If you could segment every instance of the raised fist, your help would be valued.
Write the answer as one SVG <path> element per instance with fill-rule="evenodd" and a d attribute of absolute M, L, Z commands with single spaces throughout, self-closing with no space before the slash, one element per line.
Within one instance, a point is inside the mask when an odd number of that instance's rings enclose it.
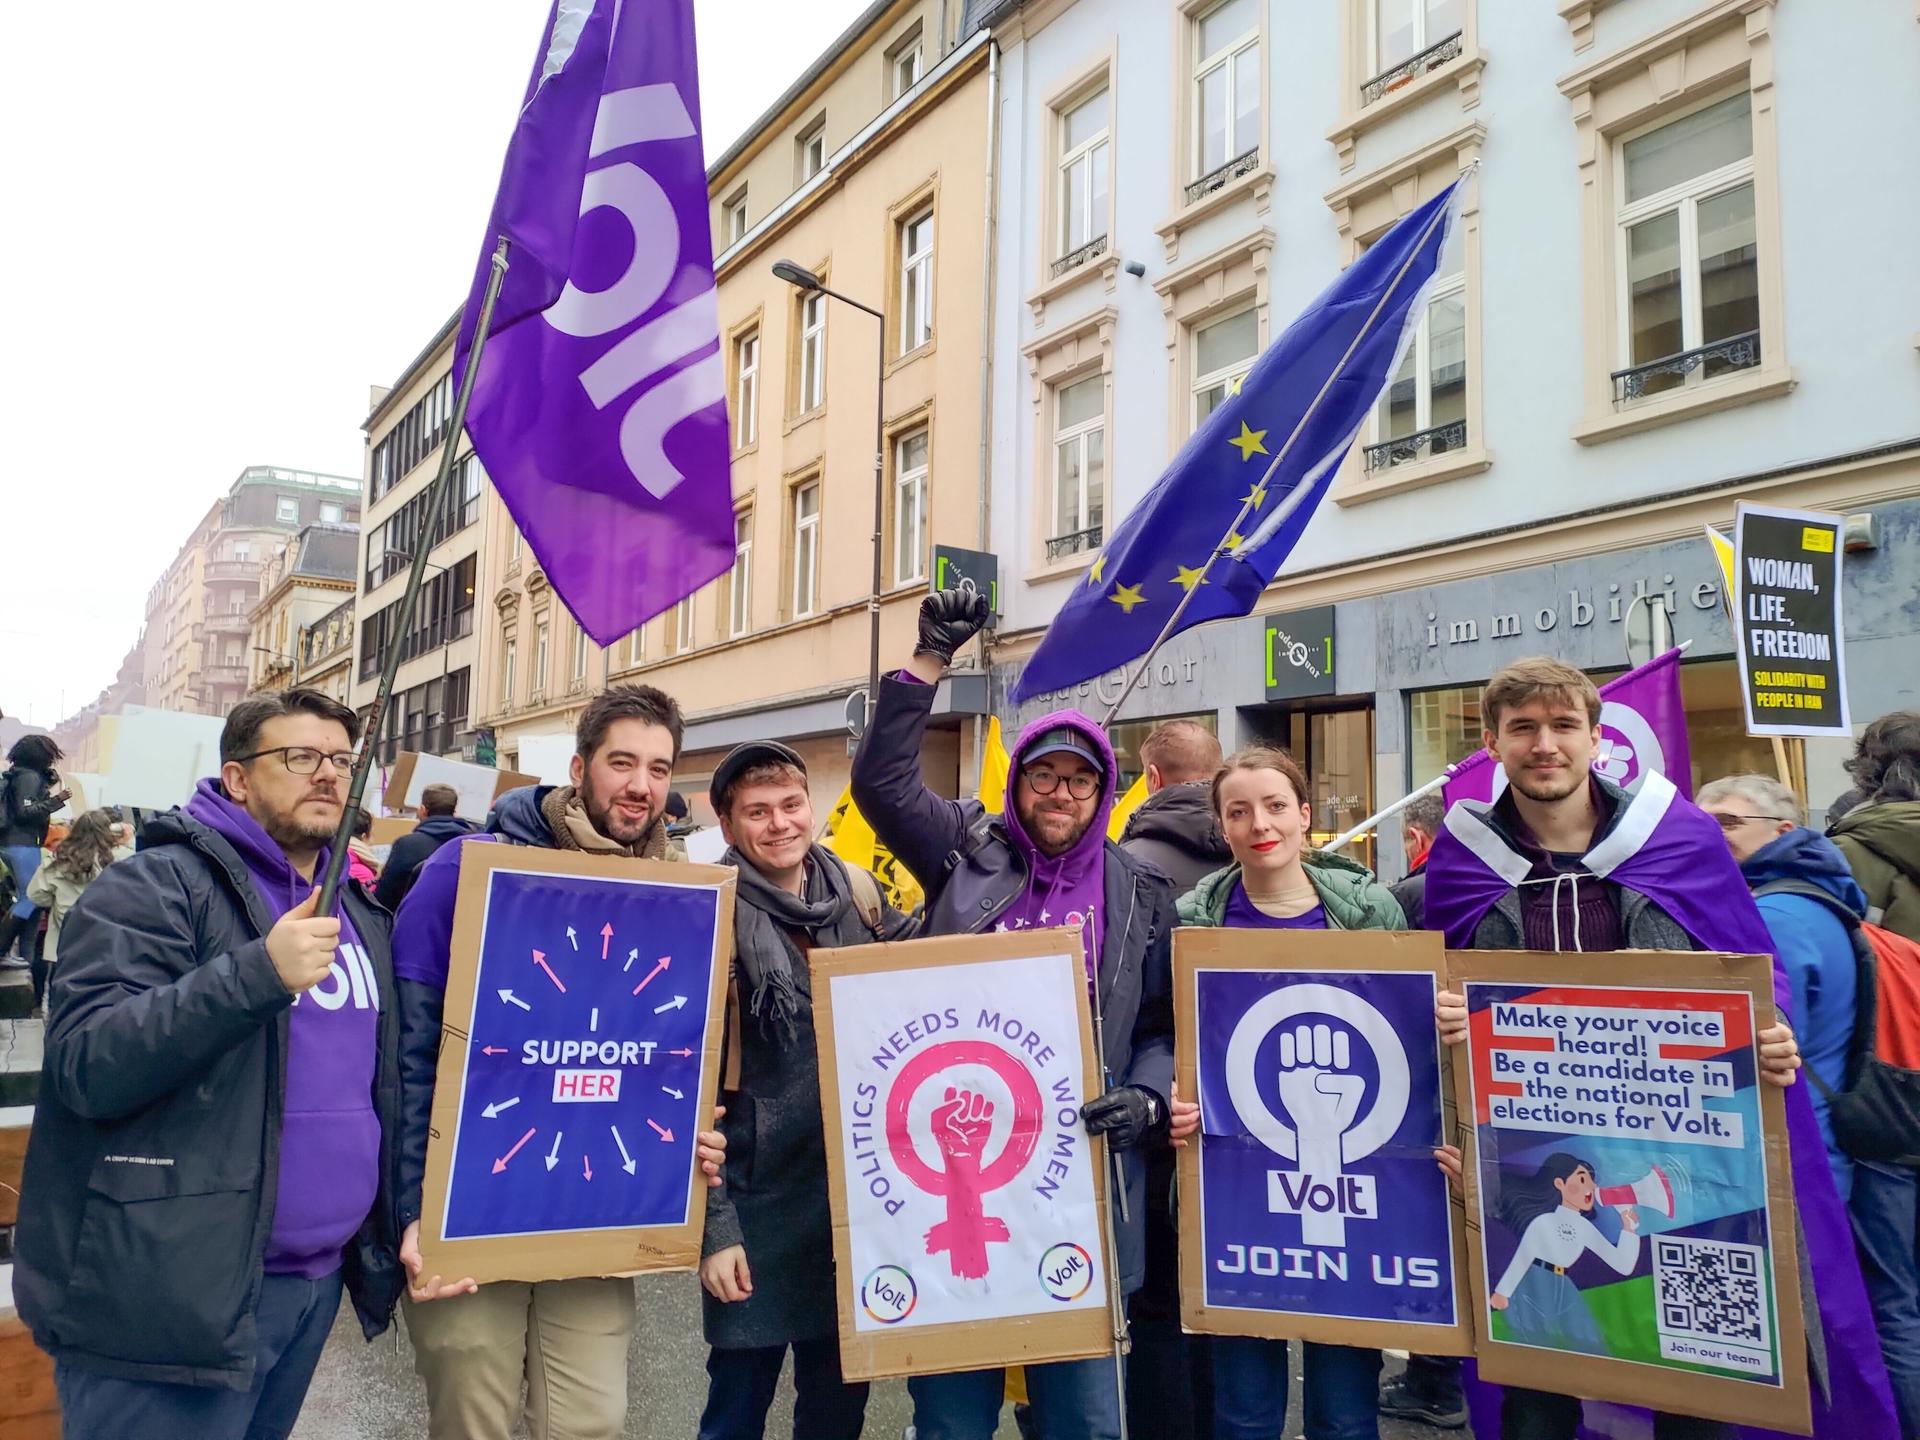
<path fill-rule="evenodd" d="M 918 616 L 918 641 L 914 654 L 928 654 L 938 659 L 943 665 L 951 663 L 954 653 L 985 625 L 991 611 L 985 595 L 969 588 L 934 591 L 923 599 Z"/>
<path fill-rule="evenodd" d="M 978 1171 L 990 1131 L 994 1105 L 986 1096 L 971 1091 L 948 1086 L 945 1091 L 943 1103 L 935 1107 L 931 1116 L 934 1139 L 951 1170 L 960 1161 L 960 1168 Z"/>

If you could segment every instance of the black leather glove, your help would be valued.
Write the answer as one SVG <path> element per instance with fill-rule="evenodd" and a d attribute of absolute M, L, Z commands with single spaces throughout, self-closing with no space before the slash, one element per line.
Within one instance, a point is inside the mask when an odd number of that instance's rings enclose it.
<path fill-rule="evenodd" d="M 1152 1091 L 1140 1086 L 1119 1086 L 1088 1102 L 1080 1110 L 1089 1134 L 1106 1136 L 1110 1147 L 1119 1150 L 1131 1149 L 1166 1127 L 1169 1118 L 1166 1104 Z"/>
<path fill-rule="evenodd" d="M 918 616 L 918 641 L 914 654 L 931 654 L 944 665 L 951 663 L 954 653 L 985 625 L 990 613 L 988 598 L 976 590 L 950 589 L 931 593 L 923 599 Z"/>

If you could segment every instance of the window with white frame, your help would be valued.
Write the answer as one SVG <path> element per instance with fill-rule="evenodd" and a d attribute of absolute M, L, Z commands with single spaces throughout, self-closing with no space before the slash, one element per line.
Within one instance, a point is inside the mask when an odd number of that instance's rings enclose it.
<path fill-rule="evenodd" d="M 928 508 L 929 436 L 924 427 L 897 438 L 894 448 L 894 505 L 893 581 L 899 585 L 924 578 L 926 569 Z"/>
<path fill-rule="evenodd" d="M 1382 76 L 1462 32 L 1464 0 L 1366 0 L 1369 26 L 1369 75 Z"/>
<path fill-rule="evenodd" d="M 1195 154 L 1194 177 L 1204 177 L 1258 148 L 1261 122 L 1260 99 L 1259 5 L 1263 0 L 1227 0 L 1195 18 L 1194 116 Z"/>
<path fill-rule="evenodd" d="M 1618 242 L 1622 293 L 1619 298 L 1622 369 L 1615 374 L 1617 399 L 1628 401 L 1707 383 L 1720 376 L 1759 365 L 1761 358 L 1750 94 L 1743 90 L 1681 117 L 1619 140 Z"/>
<path fill-rule="evenodd" d="M 758 378 L 760 343 L 758 330 L 754 329 L 737 338 L 734 343 L 735 385 L 734 446 L 738 450 L 753 445 L 757 440 Z"/>
<path fill-rule="evenodd" d="M 576 628 L 573 635 L 570 678 L 575 682 L 583 682 L 587 675 L 588 637 L 584 631 Z"/>
<path fill-rule="evenodd" d="M 891 80 L 891 98 L 895 99 L 911 90 L 924 74 L 923 50 L 919 26 L 916 24 L 906 37 L 891 50 L 888 55 Z"/>
<path fill-rule="evenodd" d="M 644 624 L 632 631 L 629 637 L 629 664 L 638 665 L 644 661 L 646 650 L 646 628 Z"/>
<path fill-rule="evenodd" d="M 798 412 L 803 414 L 818 408 L 824 401 L 824 367 L 825 353 L 826 297 L 817 291 L 803 295 L 800 301 L 800 349 L 798 373 Z"/>
<path fill-rule="evenodd" d="M 320 519 L 322 523 L 331 524 L 338 524 L 344 521 L 344 510 L 342 505 L 336 502 L 322 502 L 320 506 Z"/>
<path fill-rule="evenodd" d="M 299 502 L 296 497 L 282 496 L 276 500 L 276 522 L 287 525 L 297 524 L 299 520 Z"/>
<path fill-rule="evenodd" d="M 743 239 L 747 231 L 747 187 L 743 185 L 723 202 L 722 246 L 728 247 Z"/>
<path fill-rule="evenodd" d="M 521 556 L 524 542 L 522 533 L 518 530 L 517 526 L 510 526 L 509 535 L 509 559 L 517 559 Z"/>
<path fill-rule="evenodd" d="M 1375 471 L 1415 462 L 1467 447 L 1466 294 L 1460 230 L 1456 227 L 1441 255 L 1429 301 L 1401 363 L 1380 400 L 1371 422 L 1372 441 L 1365 450 L 1366 469 Z"/>
<path fill-rule="evenodd" d="M 690 651 L 694 646 L 695 635 L 694 616 L 694 601 L 691 595 L 675 604 L 673 614 L 674 652 L 679 653 Z"/>
<path fill-rule="evenodd" d="M 1104 417 L 1104 375 L 1097 374 L 1055 390 L 1052 534 L 1047 543 L 1048 560 L 1054 560 L 1099 547 L 1103 540 L 1105 432 Z"/>
<path fill-rule="evenodd" d="M 512 636 L 507 636 L 503 642 L 502 663 L 501 701 L 503 708 L 510 708 L 514 702 L 515 697 L 517 642 Z"/>
<path fill-rule="evenodd" d="M 544 696 L 548 672 L 550 628 L 548 621 L 543 619 L 536 624 L 533 670 L 531 677 L 531 695 Z"/>
<path fill-rule="evenodd" d="M 1236 394 L 1258 352 L 1258 317 L 1255 309 L 1250 308 L 1193 329 L 1192 428 L 1197 429 L 1230 395 Z"/>
<path fill-rule="evenodd" d="M 825 165 L 824 116 L 800 133 L 796 140 L 796 156 L 797 182 L 802 183 L 816 175 Z"/>
<path fill-rule="evenodd" d="M 933 321 L 931 303 L 933 274 L 934 214 L 927 210 L 900 225 L 901 353 L 908 353 L 931 340 Z"/>
<path fill-rule="evenodd" d="M 813 614 L 817 601 L 820 521 L 819 507 L 820 490 L 819 481 L 808 481 L 793 491 L 792 582 L 791 613 L 797 618 Z"/>
<path fill-rule="evenodd" d="M 729 577 L 728 600 L 728 633 L 731 638 L 747 633 L 750 622 L 752 544 L 752 510 L 746 509 L 736 513 L 734 521 L 734 563 Z"/>
<path fill-rule="evenodd" d="M 1058 254 L 1065 257 L 1107 235 L 1110 144 L 1109 93 L 1106 86 L 1078 101 L 1060 114 L 1061 157 L 1059 164 L 1059 205 L 1060 227 Z"/>

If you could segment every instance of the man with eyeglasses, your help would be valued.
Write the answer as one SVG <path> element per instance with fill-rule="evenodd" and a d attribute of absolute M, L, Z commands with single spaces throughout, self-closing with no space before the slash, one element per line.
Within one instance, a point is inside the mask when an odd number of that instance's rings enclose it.
<path fill-rule="evenodd" d="M 1054 712 L 1028 725 L 1015 743 L 1003 815 L 987 816 L 977 801 L 956 802 L 937 795 L 921 779 L 920 751 L 938 684 L 951 657 L 986 623 L 987 601 L 968 589 L 932 593 L 921 603 L 916 650 L 905 670 L 883 682 L 877 708 L 852 767 L 853 798 L 881 841 L 908 865 L 927 891 L 923 936 L 1058 926 L 1078 928 L 1084 938 L 1090 987 L 1104 1017 L 1106 1091 L 1081 1108 L 1086 1127 L 1124 1155 L 1125 1199 L 1114 1214 L 1122 1294 L 1139 1289 L 1145 1265 L 1145 1147 L 1166 1143 L 1173 1075 L 1170 953 L 1174 893 L 1167 877 L 1108 842 L 1105 831 L 1117 787 L 1116 759 L 1101 727 L 1075 710 Z M 1041 1440 L 1106 1440 L 1119 1435 L 1119 1406 L 1110 1359 L 1027 1366 L 1033 1420 Z M 1001 1405 L 1005 1372 L 997 1368 L 911 1378 L 917 1440 L 991 1440 Z"/>
<path fill-rule="evenodd" d="M 149 822 L 140 853 L 106 868 L 68 914 L 51 992 L 44 1064 L 23 1186 L 14 1280 L 20 1314 L 54 1362 L 65 1435 L 138 1435 L 148 1440 L 285 1437 L 292 1429 L 345 1289 L 369 1338 L 386 1329 L 402 1286 L 393 1190 L 399 1088 L 387 915 L 354 883 L 342 887 L 338 916 L 316 914 L 317 888 L 343 808 L 359 725 L 353 712 L 319 691 L 299 689 L 243 700 L 225 720 L 219 777 L 202 780 L 184 807 Z"/>

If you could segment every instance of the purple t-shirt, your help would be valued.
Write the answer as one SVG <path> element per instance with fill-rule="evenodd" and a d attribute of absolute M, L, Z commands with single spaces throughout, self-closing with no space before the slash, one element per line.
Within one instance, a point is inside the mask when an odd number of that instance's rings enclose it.
<path fill-rule="evenodd" d="M 1324 906 L 1320 904 L 1297 916 L 1286 918 L 1270 916 L 1259 909 L 1247 893 L 1243 882 L 1236 882 L 1224 918 L 1224 926 L 1236 928 L 1323 929 L 1327 926 Z"/>

